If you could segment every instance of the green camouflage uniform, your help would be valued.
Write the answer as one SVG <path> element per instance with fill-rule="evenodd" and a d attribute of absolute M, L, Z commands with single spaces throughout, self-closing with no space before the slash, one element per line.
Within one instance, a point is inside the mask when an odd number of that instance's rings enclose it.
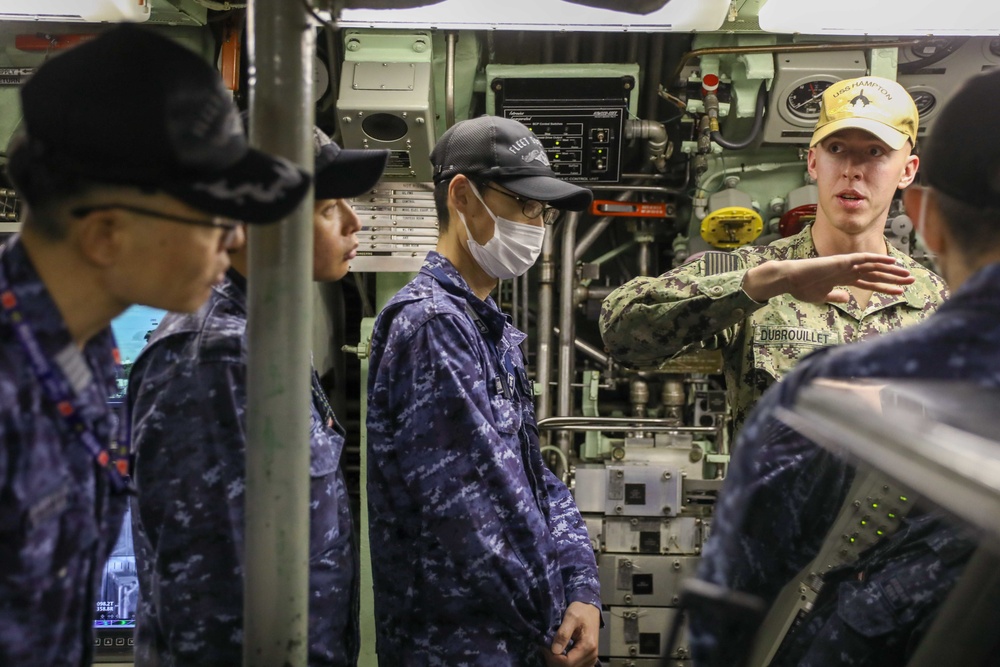
<path fill-rule="evenodd" d="M 848 303 L 805 304 L 784 293 L 764 303 L 755 302 L 741 289 L 746 271 L 767 261 L 818 257 L 811 236 L 811 226 L 799 233 L 763 247 L 745 246 L 730 252 L 712 252 L 659 277 L 638 277 L 612 292 L 603 303 L 600 324 L 603 339 L 612 356 L 629 364 L 652 366 L 700 344 L 721 349 L 724 359 L 727 395 L 733 416 L 733 433 L 738 432 L 748 413 L 764 391 L 809 352 L 830 345 L 850 343 L 915 323 L 928 316 L 948 295 L 942 279 L 889 245 L 889 253 L 917 279 L 899 296 L 874 293 L 866 309 L 861 309 L 852 295 Z"/>

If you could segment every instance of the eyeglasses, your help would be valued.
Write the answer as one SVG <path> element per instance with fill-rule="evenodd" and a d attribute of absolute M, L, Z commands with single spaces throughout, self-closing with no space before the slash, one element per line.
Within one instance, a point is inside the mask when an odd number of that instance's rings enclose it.
<path fill-rule="evenodd" d="M 544 224 L 552 224 L 559 215 L 559 210 L 550 206 L 543 202 L 537 200 L 525 198 L 520 196 L 500 189 L 496 187 L 490 182 L 485 182 L 484 187 L 516 200 L 521 204 L 523 215 L 530 219 L 542 218 Z"/>
<path fill-rule="evenodd" d="M 220 248 L 229 248 L 235 243 L 242 222 L 219 216 L 215 216 L 207 220 L 202 220 L 167 214 L 145 208 L 123 204 L 104 204 L 100 205 L 74 208 L 70 212 L 72 216 L 79 218 L 85 217 L 93 212 L 117 209 L 145 216 L 193 226 L 222 229 L 223 233 L 220 242 Z"/>

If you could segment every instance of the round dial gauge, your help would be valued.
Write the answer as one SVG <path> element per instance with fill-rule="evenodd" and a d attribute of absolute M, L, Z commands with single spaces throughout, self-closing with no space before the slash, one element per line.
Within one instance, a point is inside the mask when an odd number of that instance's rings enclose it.
<path fill-rule="evenodd" d="M 919 59 L 927 58 L 938 54 L 940 50 L 952 47 L 952 40 L 949 38 L 939 37 L 925 40 L 912 46 L 911 53 Z"/>
<path fill-rule="evenodd" d="M 787 95 L 786 102 L 788 111 L 797 118 L 805 120 L 814 120 L 819 117 L 822 94 L 833 82 L 817 80 L 803 83 L 795 88 Z"/>
<path fill-rule="evenodd" d="M 989 43 L 989 50 L 992 55 L 1000 57 L 1000 38 L 992 38 Z"/>
<path fill-rule="evenodd" d="M 932 93 L 924 91 L 909 91 L 914 102 L 920 118 L 923 118 L 935 108 L 937 100 Z"/>

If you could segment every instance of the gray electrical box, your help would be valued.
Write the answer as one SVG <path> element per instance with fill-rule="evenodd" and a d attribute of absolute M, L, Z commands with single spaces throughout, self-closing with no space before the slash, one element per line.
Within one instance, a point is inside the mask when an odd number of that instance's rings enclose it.
<path fill-rule="evenodd" d="M 700 558 L 696 556 L 677 556 L 670 558 L 649 555 L 603 554 L 599 559 L 600 583 L 603 603 L 607 604 L 646 607 L 651 605 L 660 606 L 678 605 L 681 597 L 681 587 L 683 580 L 694 576 Z"/>
<path fill-rule="evenodd" d="M 337 107 L 344 147 L 358 149 L 389 149 L 390 157 L 383 177 L 387 180 L 431 181 L 433 171 L 428 157 L 435 144 L 433 82 L 429 33 L 420 32 L 380 33 L 366 33 L 347 31 L 344 37 L 347 57 L 343 65 Z"/>
<path fill-rule="evenodd" d="M 599 639 L 601 647 L 607 647 L 606 651 L 610 658 L 660 658 L 666 650 L 666 645 L 671 625 L 677 612 L 675 608 L 660 607 L 656 608 L 611 606 L 606 616 L 606 626 L 600 630 Z M 690 654 L 685 622 L 679 639 L 670 657 L 677 658 L 688 658 Z"/>
<path fill-rule="evenodd" d="M 791 53 L 779 53 L 775 55 L 775 77 L 770 93 L 770 113 L 766 116 L 764 130 L 764 142 L 781 143 L 808 144 L 819 115 L 822 94 L 831 84 L 844 79 L 859 77 L 867 74 L 867 65 L 864 51 L 846 51 L 841 52 Z"/>

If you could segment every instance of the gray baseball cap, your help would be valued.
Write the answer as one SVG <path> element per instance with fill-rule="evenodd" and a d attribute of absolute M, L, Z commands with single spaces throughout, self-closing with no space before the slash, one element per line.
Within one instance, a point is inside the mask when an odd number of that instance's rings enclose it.
<path fill-rule="evenodd" d="M 499 183 L 512 192 L 523 197 L 545 202 L 558 209 L 580 211 L 588 207 L 594 197 L 590 190 L 559 179 L 552 170 L 543 145 L 524 124 L 513 120 L 496 116 L 485 115 L 457 123 L 441 136 L 430 156 L 434 169 L 434 182 L 438 183 L 459 174 L 482 178 Z"/>

